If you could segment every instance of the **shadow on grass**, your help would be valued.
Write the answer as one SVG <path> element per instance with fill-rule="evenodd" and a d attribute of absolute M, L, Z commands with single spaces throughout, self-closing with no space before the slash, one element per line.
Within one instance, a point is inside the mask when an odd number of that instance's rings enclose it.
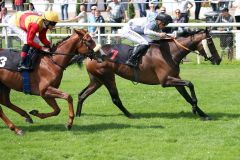
<path fill-rule="evenodd" d="M 197 115 L 195 115 L 191 112 L 182 112 L 184 111 L 177 113 L 166 112 L 156 113 L 132 113 L 135 119 L 148 118 L 165 118 L 172 119 L 187 118 L 192 119 L 197 118 L 201 118 Z M 213 113 L 210 113 L 204 112 L 214 120 L 219 120 L 228 118 L 229 119 L 236 119 L 240 118 L 240 114 L 226 113 L 221 113 L 217 112 Z M 122 116 L 120 115 L 125 116 L 122 114 L 114 114 L 110 115 L 102 114 L 89 114 L 85 113 L 81 115 L 84 117 L 85 116 L 97 116 L 101 117 Z M 79 118 L 78 116 L 77 118 Z"/>
<path fill-rule="evenodd" d="M 67 130 L 63 124 L 42 125 L 18 126 L 20 128 L 24 131 L 27 132 L 35 132 L 44 131 L 49 132 L 56 131 L 65 132 L 63 131 L 69 132 L 74 131 L 72 132 L 79 131 L 93 133 L 101 131 L 112 130 L 117 129 L 115 130 L 131 128 L 136 129 L 164 129 L 164 127 L 160 125 L 153 125 L 145 126 L 124 124 L 112 123 L 101 123 L 99 124 L 80 125 L 73 125 L 72 129 L 69 131 Z M 0 128 L 4 128 L 2 127 L 0 127 Z"/>

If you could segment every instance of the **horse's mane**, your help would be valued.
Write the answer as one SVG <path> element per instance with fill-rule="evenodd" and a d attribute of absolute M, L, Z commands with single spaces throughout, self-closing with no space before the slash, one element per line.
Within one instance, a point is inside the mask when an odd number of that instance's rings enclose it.
<path fill-rule="evenodd" d="M 53 44 L 53 46 L 51 50 L 51 52 L 57 51 L 56 50 L 57 48 L 59 44 L 60 44 L 64 41 L 70 38 L 70 36 L 68 36 L 63 39 L 59 41 L 55 44 Z"/>
<path fill-rule="evenodd" d="M 202 29 L 192 29 L 194 30 L 186 29 L 188 30 L 184 30 L 180 35 L 180 37 L 185 37 L 192 36 L 201 32 L 204 32 L 206 30 Z"/>

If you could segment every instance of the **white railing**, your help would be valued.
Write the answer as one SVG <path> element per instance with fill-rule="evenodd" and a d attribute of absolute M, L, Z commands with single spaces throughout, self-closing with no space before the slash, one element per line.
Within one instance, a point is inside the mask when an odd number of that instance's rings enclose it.
<path fill-rule="evenodd" d="M 240 23 L 171 23 L 167 26 L 172 27 L 197 27 L 195 28 L 202 27 L 226 27 L 230 26 L 235 27 L 240 27 Z M 58 27 L 65 27 L 76 28 L 85 26 L 85 27 L 89 26 L 104 27 L 122 27 L 127 24 L 123 23 L 90 23 L 92 24 L 86 23 L 59 23 L 55 26 Z M 240 60 L 240 30 L 232 30 L 230 31 L 210 31 L 213 33 L 234 33 L 236 36 L 235 42 L 236 40 L 236 59 L 239 60 Z M 110 41 L 111 37 L 121 36 L 118 34 L 110 34 L 112 33 L 102 34 L 98 33 L 97 36 L 97 40 L 99 44 L 101 41 L 101 37 L 107 37 L 107 42 L 110 43 L 112 42 Z M 65 37 L 71 35 L 69 34 L 47 34 L 48 37 Z M 7 34 L 4 36 L 0 35 L 5 38 L 5 43 L 7 47 L 8 45 L 8 36 L 18 36 L 15 34 Z M 0 27 L 4 27 L 6 28 L 9 26 L 6 24 L 0 24 Z M 200 61 L 198 58 L 198 63 L 200 63 Z"/>

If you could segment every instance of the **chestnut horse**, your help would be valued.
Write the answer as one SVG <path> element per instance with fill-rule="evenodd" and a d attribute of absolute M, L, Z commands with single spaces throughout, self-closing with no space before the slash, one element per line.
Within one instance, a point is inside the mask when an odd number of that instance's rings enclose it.
<path fill-rule="evenodd" d="M 71 36 L 63 40 L 57 44 L 53 50 L 52 55 L 40 56 L 36 62 L 34 71 L 30 72 L 30 78 L 31 94 L 41 96 L 53 110 L 53 112 L 47 113 L 41 113 L 36 110 L 32 111 L 29 113 L 42 119 L 59 115 L 60 109 L 56 102 L 55 98 L 65 99 L 68 103 L 69 109 L 69 118 L 66 126 L 69 130 L 73 124 L 74 116 L 73 101 L 72 96 L 58 89 L 63 75 L 63 72 L 67 66 L 72 57 L 77 54 L 89 54 L 89 55 L 93 53 L 93 49 L 96 45 L 89 34 L 84 30 L 75 30 Z M 25 111 L 13 104 L 11 102 L 9 98 L 11 88 L 22 93 L 23 87 L 23 82 L 21 74 L 18 72 L 0 68 L 0 103 L 5 106 L 20 114 L 21 116 L 25 117 L 27 122 L 31 123 L 33 122 L 30 116 Z M 0 118 L 5 122 L 8 127 L 18 135 L 22 135 L 23 131 L 15 126 L 7 117 L 0 106 Z"/>
<path fill-rule="evenodd" d="M 86 68 L 90 78 L 90 82 L 86 88 L 78 95 L 78 104 L 77 109 L 76 116 L 80 116 L 84 100 L 90 95 L 103 85 L 107 88 L 109 92 L 113 103 L 128 117 L 132 117 L 131 113 L 124 107 L 120 99 L 116 85 L 115 78 L 115 74 L 116 74 L 128 80 L 151 85 L 157 85 L 161 84 L 163 88 L 164 87 L 175 87 L 178 91 L 185 99 L 189 103 L 192 105 L 192 109 L 193 113 L 198 115 L 206 119 L 210 119 L 207 114 L 206 114 L 198 107 L 196 95 L 194 89 L 194 85 L 190 81 L 186 80 L 182 80 L 179 75 L 180 73 L 179 65 L 185 56 L 192 51 L 198 50 L 199 54 L 205 58 L 205 60 L 210 60 L 214 64 L 219 65 L 221 61 L 212 39 L 212 38 L 207 30 L 201 30 L 192 32 L 185 36 L 180 38 L 167 40 L 163 40 L 158 44 L 151 44 L 145 56 L 140 59 L 139 69 L 135 69 L 127 65 L 123 64 L 115 63 L 109 59 L 105 59 L 101 64 L 95 60 L 86 59 Z M 101 48 L 103 52 L 107 53 L 112 49 L 113 45 L 105 45 Z M 209 57 L 205 51 L 206 50 L 210 51 L 211 57 Z M 203 39 L 208 47 L 206 47 L 202 44 Z M 188 92 L 185 87 L 188 87 L 190 90 L 190 95 Z M 126 48 L 129 46 L 125 46 Z"/>

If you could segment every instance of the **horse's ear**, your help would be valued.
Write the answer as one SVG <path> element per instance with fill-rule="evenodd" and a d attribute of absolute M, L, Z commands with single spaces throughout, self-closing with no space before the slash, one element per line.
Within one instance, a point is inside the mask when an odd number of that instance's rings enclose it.
<path fill-rule="evenodd" d="M 74 27 L 73 32 L 76 33 L 77 33 L 77 31 Z"/>
<path fill-rule="evenodd" d="M 210 30 L 209 27 L 206 27 L 205 29 L 205 33 L 209 34 Z"/>

